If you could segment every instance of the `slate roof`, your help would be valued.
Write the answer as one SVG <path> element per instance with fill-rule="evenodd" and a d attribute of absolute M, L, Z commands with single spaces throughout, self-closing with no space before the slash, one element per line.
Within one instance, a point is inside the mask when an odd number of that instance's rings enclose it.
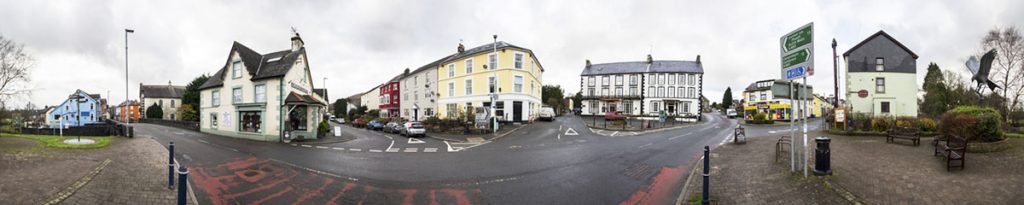
<path fill-rule="evenodd" d="M 319 88 L 321 89 L 314 88 L 313 91 L 316 94 L 322 97 L 323 99 L 328 100 L 327 93 L 327 89 L 323 88 Z"/>
<path fill-rule="evenodd" d="M 862 41 L 856 45 L 852 47 L 845 52 L 843 54 L 844 57 L 849 56 L 852 51 L 856 50 L 863 45 L 873 39 L 880 36 L 888 38 L 890 40 L 907 52 L 915 59 L 917 59 L 918 55 L 916 54 L 900 42 L 882 30 L 881 30 L 866 38 Z"/>
<path fill-rule="evenodd" d="M 582 71 L 581 76 L 595 75 L 614 74 L 641 73 L 647 73 L 648 62 L 644 61 L 636 61 L 634 62 L 621 62 L 611 63 L 593 64 L 587 67 Z M 694 61 L 659 60 L 655 60 L 650 67 L 650 72 L 655 73 L 695 73 L 702 74 L 704 73 L 702 63 L 698 63 Z"/>
<path fill-rule="evenodd" d="M 528 49 L 518 46 L 502 41 L 497 41 L 499 42 L 485 44 L 480 46 L 468 49 L 460 53 L 458 52 L 439 59 L 418 68 L 412 71 L 407 75 L 399 75 L 399 79 L 406 76 L 411 76 L 415 74 L 431 68 L 434 68 L 444 63 L 479 54 L 480 53 L 491 52 L 495 49 L 494 47 L 497 43 L 497 49 L 513 48 L 520 49 L 524 50 L 532 54 L 532 50 Z M 536 64 L 541 64 L 538 60 Z M 544 71 L 543 67 L 541 67 L 541 71 Z"/>
<path fill-rule="evenodd" d="M 242 62 L 245 66 L 248 73 L 251 77 L 252 81 L 269 78 L 280 77 L 284 76 L 291 68 L 294 63 L 299 56 L 305 53 L 305 48 L 303 47 L 293 53 L 290 49 L 265 54 L 261 54 L 247 47 L 236 41 L 233 44 L 229 56 L 236 52 L 239 54 Z M 199 89 L 203 89 L 222 86 L 224 78 L 232 62 L 230 56 L 226 61 L 223 67 L 219 69 L 217 73 L 211 76 Z"/>
<path fill-rule="evenodd" d="M 141 85 L 141 92 L 145 98 L 182 98 L 185 90 L 185 86 L 165 85 Z"/>

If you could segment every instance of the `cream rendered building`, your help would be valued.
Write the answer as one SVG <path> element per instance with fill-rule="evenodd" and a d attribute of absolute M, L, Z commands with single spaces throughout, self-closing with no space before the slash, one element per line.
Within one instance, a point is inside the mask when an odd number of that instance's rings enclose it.
<path fill-rule="evenodd" d="M 186 86 L 179 86 L 171 85 L 169 81 L 167 85 L 144 85 L 140 83 L 140 90 L 139 97 L 143 106 L 140 111 L 142 113 L 142 117 L 146 118 L 146 112 L 148 107 L 155 105 L 159 105 L 162 109 L 163 115 L 160 119 L 169 120 L 180 120 L 180 116 L 177 112 L 177 108 L 181 105 L 184 92 Z"/>
<path fill-rule="evenodd" d="M 492 93 L 496 95 L 494 102 L 495 114 L 500 122 L 524 122 L 530 120 L 539 110 L 542 105 L 541 96 L 542 77 L 544 70 L 531 50 L 504 42 L 499 41 L 494 43 L 484 45 L 466 50 L 460 43 L 456 53 L 436 61 L 428 66 L 436 67 L 438 79 L 437 88 L 438 97 L 436 115 L 441 118 L 455 118 L 462 112 L 472 114 L 475 110 L 467 110 L 468 107 L 481 108 L 491 107 Z M 489 83 L 496 79 L 497 83 Z"/>
<path fill-rule="evenodd" d="M 846 99 L 852 112 L 857 113 L 864 113 L 875 116 L 903 116 L 916 117 L 918 113 L 917 93 L 918 89 L 916 60 L 918 56 L 905 46 L 883 31 L 878 31 L 843 54 L 847 65 L 846 76 Z"/>
<path fill-rule="evenodd" d="M 326 101 L 313 93 L 314 88 L 303 41 L 297 33 L 291 38 L 292 44 L 291 49 L 265 54 L 258 53 L 237 42 L 233 44 L 224 66 L 204 84 L 200 88 L 201 92 L 200 127 L 201 132 L 241 138 L 265 141 L 278 141 L 287 136 L 291 139 L 317 139 L 317 126 L 326 110 Z"/>
<path fill-rule="evenodd" d="M 400 91 L 401 95 L 400 102 L 401 118 L 412 121 L 421 121 L 427 118 L 435 115 L 437 103 L 437 82 L 438 76 L 436 62 L 424 66 L 412 71 L 405 75 L 400 80 Z"/>

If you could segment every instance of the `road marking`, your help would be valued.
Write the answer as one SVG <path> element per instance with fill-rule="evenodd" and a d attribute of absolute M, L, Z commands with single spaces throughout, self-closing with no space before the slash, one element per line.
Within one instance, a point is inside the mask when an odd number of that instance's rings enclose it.
<path fill-rule="evenodd" d="M 351 151 L 360 152 L 363 150 L 361 149 L 350 148 L 349 150 Z"/>
<path fill-rule="evenodd" d="M 291 146 L 299 146 L 296 144 L 292 143 Z"/>
<path fill-rule="evenodd" d="M 322 149 L 326 149 L 329 147 L 321 146 L 316 146 L 316 148 Z"/>
<path fill-rule="evenodd" d="M 725 136 L 725 137 L 719 145 L 722 145 L 727 143 L 732 136 L 734 134 L 729 134 Z"/>
<path fill-rule="evenodd" d="M 192 158 L 190 157 L 186 154 L 182 154 L 183 158 L 184 158 L 190 162 L 192 161 Z"/>
<path fill-rule="evenodd" d="M 392 147 L 394 143 L 394 140 L 392 140 L 387 149 L 388 150 L 390 150 Z"/>
<path fill-rule="evenodd" d="M 461 150 L 461 148 L 459 149 L 453 149 L 451 145 L 448 141 L 444 141 L 445 145 L 446 144 L 448 152 L 456 152 L 460 150 Z"/>
<path fill-rule="evenodd" d="M 310 148 L 313 146 L 309 145 L 302 145 L 300 146 Z"/>
<path fill-rule="evenodd" d="M 690 135 L 690 133 L 685 134 L 671 137 L 670 136 L 669 140 L 673 140 L 677 138 Z"/>
<path fill-rule="evenodd" d="M 616 131 L 614 132 L 609 136 L 615 137 L 614 136 L 618 133 L 620 132 Z"/>
<path fill-rule="evenodd" d="M 565 133 L 566 136 L 573 136 L 578 135 L 578 134 L 574 129 L 570 128 L 569 127 Z"/>
<path fill-rule="evenodd" d="M 375 149 L 374 149 L 370 149 L 369 152 L 375 152 L 378 153 L 383 151 Z"/>
<path fill-rule="evenodd" d="M 557 136 L 557 140 L 560 141 L 561 134 L 558 134 Z"/>
<path fill-rule="evenodd" d="M 407 138 L 409 139 L 407 143 L 410 144 L 420 144 L 425 143 L 425 141 L 414 138 Z"/>
<path fill-rule="evenodd" d="M 381 135 L 389 139 L 390 139 L 394 140 L 393 139 L 391 136 L 384 134 Z"/>
<path fill-rule="evenodd" d="M 418 150 L 418 148 L 405 148 L 406 149 L 402 152 L 410 153 L 408 152 L 417 152 Z"/>
<path fill-rule="evenodd" d="M 205 144 L 209 144 L 210 143 L 206 141 L 201 139 L 198 139 L 198 141 Z"/>
<path fill-rule="evenodd" d="M 399 148 L 390 148 L 385 151 L 391 153 L 398 152 L 401 150 Z"/>
<path fill-rule="evenodd" d="M 331 149 L 338 150 L 344 150 L 344 148 L 338 147 L 334 147 Z"/>
<path fill-rule="evenodd" d="M 640 149 L 642 149 L 649 146 L 653 145 L 653 143 L 649 143 L 639 146 Z"/>
<path fill-rule="evenodd" d="M 227 149 L 235 152 L 239 152 L 239 150 L 232 148 L 227 148 Z"/>
<path fill-rule="evenodd" d="M 424 150 L 422 151 L 427 152 L 437 152 L 438 148 L 424 148 Z"/>

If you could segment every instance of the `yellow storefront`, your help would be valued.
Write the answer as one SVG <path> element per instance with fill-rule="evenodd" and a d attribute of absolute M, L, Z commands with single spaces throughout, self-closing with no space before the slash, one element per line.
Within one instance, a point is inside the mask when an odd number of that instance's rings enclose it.
<path fill-rule="evenodd" d="M 744 107 L 744 113 L 747 120 L 752 120 L 754 115 L 760 113 L 767 113 L 769 120 L 790 120 L 791 107 L 789 104 L 775 103 L 759 103 L 756 105 L 749 105 Z"/>

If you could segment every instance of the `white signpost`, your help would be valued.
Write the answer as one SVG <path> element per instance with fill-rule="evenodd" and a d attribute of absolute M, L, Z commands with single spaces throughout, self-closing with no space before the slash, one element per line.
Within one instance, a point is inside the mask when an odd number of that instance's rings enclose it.
<path fill-rule="evenodd" d="M 813 22 L 812 22 L 784 35 L 780 38 L 781 76 L 784 79 L 790 81 L 791 123 L 790 136 L 792 140 L 791 147 L 791 171 L 803 170 L 805 177 L 808 175 L 807 166 L 808 159 L 807 138 L 807 125 L 805 115 L 807 110 L 806 77 L 813 74 Z M 793 127 L 797 118 L 803 118 L 802 131 L 802 139 L 799 144 L 795 143 L 796 139 Z M 797 92 L 793 92 L 795 79 L 803 79 L 803 84 L 796 87 Z M 799 106 L 794 103 L 796 99 L 801 99 Z M 801 150 L 799 154 L 795 150 Z M 799 98 L 795 95 L 801 95 Z"/>

